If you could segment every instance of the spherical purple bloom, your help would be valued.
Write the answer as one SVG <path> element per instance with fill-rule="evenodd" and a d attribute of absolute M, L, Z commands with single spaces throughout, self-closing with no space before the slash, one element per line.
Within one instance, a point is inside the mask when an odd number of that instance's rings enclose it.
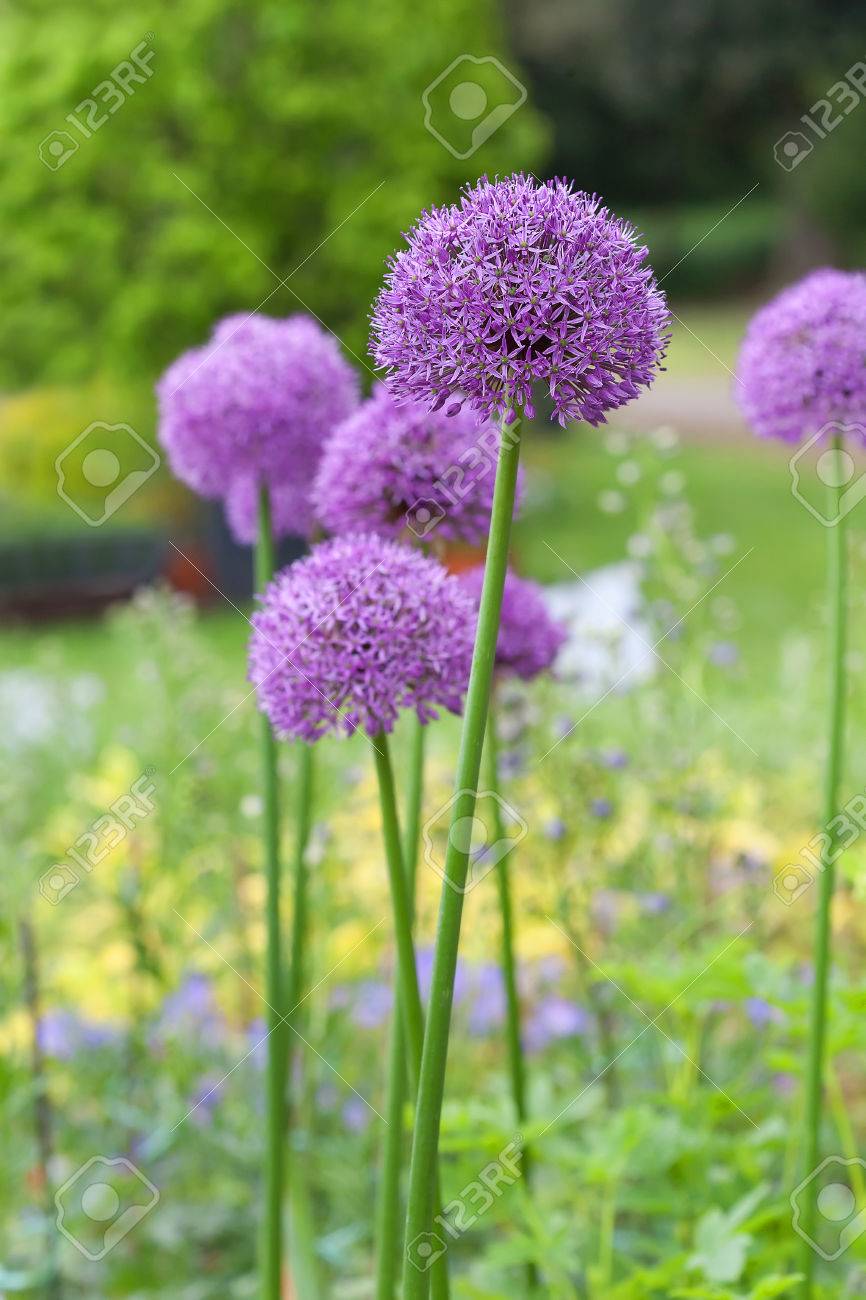
<path fill-rule="evenodd" d="M 422 724 L 436 717 L 439 706 L 459 713 L 468 681 L 475 621 L 472 603 L 461 584 L 435 560 L 405 546 L 366 533 L 341 537 L 314 547 L 309 555 L 277 575 L 264 594 L 262 610 L 253 615 L 248 674 L 258 691 L 258 702 L 278 734 L 313 741 L 332 731 L 361 729 L 371 736 L 392 730 L 401 709 L 413 708 Z"/>
<path fill-rule="evenodd" d="M 499 437 L 494 425 L 479 428 L 476 418 L 467 410 L 448 416 L 415 402 L 398 404 L 380 383 L 369 400 L 334 429 L 326 442 L 313 487 L 313 502 L 318 520 L 332 533 L 361 530 L 398 538 L 408 529 L 415 537 L 477 544 L 486 539 L 489 529 Z M 518 504 L 523 479 L 518 480 Z"/>
<path fill-rule="evenodd" d="M 560 425 L 575 418 L 601 424 L 608 411 L 624 405 L 654 380 L 667 343 L 670 314 L 632 227 L 611 214 L 596 196 L 575 190 L 564 179 L 538 183 L 531 177 L 516 175 L 492 182 L 485 177 L 464 192 L 459 204 L 427 210 L 406 237 L 408 246 L 393 257 L 372 316 L 373 353 L 394 394 L 454 411 L 465 401 L 486 417 L 512 417 L 520 407 L 532 418 L 532 384 L 546 384 Z"/>
<path fill-rule="evenodd" d="M 816 270 L 782 292 L 753 316 L 742 345 L 737 368 L 736 396 L 746 421 L 761 437 L 774 437 L 792 443 L 815 434 L 829 424 L 866 421 L 866 373 L 864 341 L 866 334 L 866 273 L 827 269 Z M 857 436 L 866 440 L 862 427 Z"/>
<path fill-rule="evenodd" d="M 519 577 L 510 570 L 506 574 L 495 660 L 496 672 L 504 676 L 516 676 L 528 681 L 549 668 L 567 637 L 566 629 L 549 614 L 540 585 Z M 484 565 L 461 574 L 461 580 L 478 607 L 480 603 L 484 572 Z"/>
<path fill-rule="evenodd" d="M 289 536 L 309 538 L 314 522 L 310 498 L 310 485 L 304 475 L 290 482 L 269 484 L 272 535 L 277 539 Z M 246 545 L 254 545 L 258 535 L 259 485 L 254 475 L 242 475 L 232 481 L 225 498 L 225 512 L 230 531 L 237 542 Z"/>
<path fill-rule="evenodd" d="M 609 818 L 612 814 L 613 810 L 613 805 L 609 799 L 601 797 L 591 799 L 590 807 L 592 814 L 597 817 L 603 819 Z"/>
<path fill-rule="evenodd" d="M 201 496 L 222 498 L 238 476 L 250 476 L 269 485 L 290 482 L 310 485 L 325 434 L 356 406 L 359 394 L 357 375 L 342 355 L 335 340 L 314 321 L 302 314 L 281 320 L 254 314 L 229 317 L 217 324 L 210 342 L 180 355 L 158 382 L 159 434 L 174 474 Z"/>

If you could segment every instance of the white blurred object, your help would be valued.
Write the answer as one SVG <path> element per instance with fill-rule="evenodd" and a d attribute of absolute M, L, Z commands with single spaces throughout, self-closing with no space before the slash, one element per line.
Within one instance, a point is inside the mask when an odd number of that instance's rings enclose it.
<path fill-rule="evenodd" d="M 650 678 L 656 669 L 655 655 L 651 651 L 652 637 L 643 613 L 639 578 L 640 566 L 630 561 L 623 561 L 586 573 L 585 578 L 545 587 L 544 594 L 550 613 L 567 627 L 568 636 L 553 666 L 557 676 L 575 681 L 588 696 L 600 696 L 614 687 L 623 692 Z"/>

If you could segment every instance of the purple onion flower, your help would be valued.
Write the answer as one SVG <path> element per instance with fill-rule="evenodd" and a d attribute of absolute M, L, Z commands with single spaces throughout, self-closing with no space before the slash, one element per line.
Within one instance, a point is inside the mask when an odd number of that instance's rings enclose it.
<path fill-rule="evenodd" d="M 601 424 L 608 412 L 628 402 L 655 378 L 668 340 L 669 312 L 632 226 L 613 216 L 597 197 L 574 189 L 564 179 L 539 183 L 522 174 L 491 182 L 486 177 L 465 191 L 458 205 L 426 211 L 406 237 L 408 246 L 393 257 L 372 317 L 373 353 L 394 394 L 453 412 L 465 401 L 486 417 L 512 417 L 519 407 L 532 418 L 532 384 L 547 386 L 559 424 L 575 419 Z"/>
<path fill-rule="evenodd" d="M 743 416 L 758 435 L 794 443 L 821 430 L 827 423 L 866 420 L 866 372 L 863 341 L 866 334 L 866 273 L 846 272 L 828 268 L 813 272 L 777 296 L 753 316 L 742 345 L 737 368 L 736 394 Z"/>
<path fill-rule="evenodd" d="M 402 545 L 370 535 L 347 535 L 316 546 L 308 556 L 277 575 L 264 594 L 262 609 L 251 619 L 254 629 L 249 655 L 249 677 L 257 688 L 259 705 L 278 734 L 313 741 L 332 731 L 361 729 L 371 736 L 392 730 L 401 709 L 414 708 L 422 724 L 436 718 L 439 706 L 459 713 L 468 681 L 474 625 L 472 603 L 459 581 L 434 560 Z"/>
<path fill-rule="evenodd" d="M 444 540 L 478 544 L 486 539 L 489 529 L 499 437 L 498 430 L 492 425 L 480 428 L 471 412 L 460 412 L 451 417 L 415 402 L 396 404 L 384 385 L 377 385 L 370 399 L 335 428 L 326 442 L 313 487 L 313 501 L 317 517 L 329 532 L 368 531 L 397 539 L 407 528 L 419 539 L 435 536 Z M 518 482 L 518 503 L 523 479 Z"/>
<path fill-rule="evenodd" d="M 222 498 L 237 477 L 249 476 L 268 485 L 289 482 L 309 486 L 316 468 L 324 435 L 353 409 L 359 397 L 358 379 L 332 336 L 303 314 L 280 320 L 256 314 L 231 316 L 218 323 L 208 344 L 180 355 L 158 382 L 159 434 L 174 474 L 201 496 Z"/>
<path fill-rule="evenodd" d="M 503 676 L 516 676 L 528 681 L 549 668 L 567 637 L 566 629 L 552 617 L 548 611 L 540 585 L 519 577 L 509 570 L 506 575 L 495 661 L 496 672 Z M 485 566 L 480 566 L 461 575 L 461 581 L 472 597 L 477 609 L 480 603 Z"/>

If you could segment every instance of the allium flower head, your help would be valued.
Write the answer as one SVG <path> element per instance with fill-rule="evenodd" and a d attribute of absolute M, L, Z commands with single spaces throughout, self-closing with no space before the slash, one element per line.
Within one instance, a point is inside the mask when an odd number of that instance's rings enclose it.
<path fill-rule="evenodd" d="M 230 316 L 217 324 L 209 343 L 180 355 L 158 382 L 159 435 L 175 475 L 202 496 L 223 497 L 236 477 L 246 475 L 269 484 L 291 482 L 309 485 L 316 467 L 324 435 L 356 406 L 359 395 L 357 375 L 339 351 L 336 340 L 303 314 L 280 320 L 254 314 Z"/>
<path fill-rule="evenodd" d="M 440 706 L 459 713 L 468 681 L 475 621 L 472 603 L 460 583 L 433 558 L 370 533 L 342 536 L 314 547 L 308 556 L 279 573 L 264 593 L 262 609 L 252 616 L 254 632 L 250 645 L 249 676 L 257 688 L 259 704 L 279 734 L 312 741 L 331 731 L 363 729 L 370 736 L 392 729 L 401 709 L 413 708 L 423 723 L 435 718 Z"/>
<path fill-rule="evenodd" d="M 275 538 L 290 536 L 309 537 L 314 523 L 310 497 L 310 486 L 308 482 L 293 480 L 287 483 L 271 485 L 269 489 L 272 533 Z M 247 545 L 255 544 L 258 534 L 259 484 L 253 475 L 242 475 L 232 481 L 225 499 L 225 512 L 230 531 L 237 542 Z"/>
<path fill-rule="evenodd" d="M 796 443 L 833 422 L 866 421 L 866 273 L 824 269 L 813 272 L 781 293 L 753 316 L 743 342 L 737 368 L 736 396 L 745 419 L 758 435 Z"/>
<path fill-rule="evenodd" d="M 495 670 L 499 674 L 530 680 L 551 666 L 567 635 L 566 629 L 550 615 L 539 584 L 519 577 L 510 570 L 506 574 L 495 660 Z M 481 566 L 461 574 L 461 580 L 473 599 L 477 611 L 480 601 L 485 569 Z"/>
<path fill-rule="evenodd" d="M 313 488 L 313 503 L 319 521 L 332 533 L 367 529 L 385 536 L 399 537 L 407 528 L 416 536 L 477 544 L 486 538 L 489 527 L 500 433 L 492 424 L 481 428 L 468 410 L 448 416 L 415 402 L 396 403 L 384 385 L 378 384 L 371 398 L 334 430 L 325 445 Z"/>
<path fill-rule="evenodd" d="M 406 237 L 409 246 L 393 257 L 372 317 L 373 353 L 378 365 L 387 369 L 389 386 L 396 395 L 455 410 L 464 400 L 485 416 L 513 418 L 519 407 L 531 418 L 533 382 L 547 386 L 559 424 L 578 418 L 598 425 L 609 411 L 625 404 L 654 379 L 667 343 L 669 318 L 665 301 L 631 225 L 613 216 L 597 197 L 574 189 L 564 180 L 539 183 L 523 174 L 467 188 L 458 204 L 425 212 Z"/>

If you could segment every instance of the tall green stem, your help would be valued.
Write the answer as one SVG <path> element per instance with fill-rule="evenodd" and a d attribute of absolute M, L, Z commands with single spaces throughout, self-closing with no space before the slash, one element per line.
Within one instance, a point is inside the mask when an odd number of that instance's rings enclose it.
<path fill-rule="evenodd" d="M 376 1300 L 394 1300 L 398 1276 L 398 1254 L 400 1235 L 400 1177 L 404 1144 L 403 1115 L 407 1092 L 406 1043 L 403 1027 L 399 981 L 395 981 L 394 1009 L 391 1026 L 388 1061 L 386 1115 L 387 1122 L 376 1208 L 376 1241 L 377 1247 Z M 424 744 L 426 728 L 414 716 L 407 793 L 407 805 L 404 838 L 404 859 L 409 910 L 414 913 L 415 879 L 423 793 Z"/>
<path fill-rule="evenodd" d="M 408 1046 L 408 1066 L 413 1095 L 417 1096 L 424 1032 L 424 1023 L 412 934 L 412 914 L 401 846 L 394 782 L 389 748 L 385 734 L 381 733 L 373 740 L 379 789 L 382 823 L 397 947 L 397 964 L 404 1035 Z M 437 1297 L 448 1298 L 447 1263 L 443 1253 L 430 1263 L 429 1272 L 432 1294 Z M 437 1170 L 435 1164 L 431 1174 L 431 1201 L 439 1203 Z"/>
<path fill-rule="evenodd" d="M 843 487 L 829 486 L 828 491 L 828 511 L 831 522 L 827 528 L 830 670 L 829 725 L 824 791 L 824 827 L 831 840 L 820 877 L 815 923 L 814 952 L 814 974 L 806 1088 L 804 1177 L 808 1176 L 819 1164 L 826 1030 L 827 995 L 831 962 L 830 945 L 831 913 L 834 884 L 836 839 L 833 832 L 833 821 L 838 812 L 838 794 L 842 764 L 844 728 L 845 676 L 844 662 L 846 613 L 846 532 L 841 499 Z M 811 1300 L 816 1256 L 814 1250 L 804 1241 L 801 1266 L 804 1277 L 802 1292 L 805 1300 Z M 814 1238 L 817 1187 L 813 1181 L 805 1190 L 804 1225 L 806 1234 Z M 831 445 L 838 455 L 842 450 L 842 438 L 837 434 Z"/>
<path fill-rule="evenodd" d="M 276 742 L 267 717 L 261 714 L 261 751 L 263 802 L 263 825 L 266 883 L 266 931 L 265 994 L 268 1011 L 268 1037 L 265 1175 L 265 1187 L 261 1279 L 262 1300 L 281 1300 L 284 1110 L 284 1075 L 286 1028 L 282 1017 L 279 830 L 279 822 Z M 274 554 L 269 495 L 266 487 L 260 487 L 258 534 L 255 558 L 256 589 L 261 592 L 273 576 Z"/>
<path fill-rule="evenodd" d="M 298 1027 L 303 1018 L 301 1006 L 304 997 L 306 956 L 305 949 L 308 921 L 308 895 L 309 871 L 306 857 L 311 829 L 314 800 L 314 745 L 301 743 L 296 746 L 297 756 L 295 795 L 295 835 L 292 885 L 293 903 L 289 961 L 286 973 L 283 1005 L 287 1028 L 283 1066 L 282 1096 L 286 1097 L 286 1121 L 291 1142 L 292 1125 L 297 1116 L 297 1108 L 292 1106 L 292 1065 Z M 309 1155 L 299 1156 L 297 1151 L 290 1150 L 285 1179 L 290 1189 L 291 1257 L 301 1298 L 309 1300 L 320 1293 L 315 1248 L 315 1232 L 310 1210 L 306 1174 Z"/>
<path fill-rule="evenodd" d="M 506 1032 L 512 1095 L 517 1122 L 523 1128 L 527 1117 L 526 1096 L 526 1066 L 521 1042 L 519 1002 L 516 971 L 513 910 L 511 898 L 509 852 L 500 859 L 496 868 L 501 924 L 501 964 L 506 997 Z M 488 717 L 485 750 L 485 779 L 489 792 L 498 794 L 500 785 L 494 692 L 491 698 L 490 712 Z M 500 806 L 495 797 L 491 801 L 494 841 L 501 843 L 505 839 Z M 522 1171 L 524 1186 L 528 1188 L 530 1175 L 530 1154 L 527 1146 L 522 1147 Z M 537 1285 L 537 1274 L 533 1263 L 527 1264 L 527 1280 L 531 1291 Z"/>
<path fill-rule="evenodd" d="M 405 1240 L 410 1246 L 431 1228 L 439 1132 L 455 974 L 469 855 L 460 831 L 471 822 L 474 813 L 508 555 L 519 455 L 519 424 L 507 425 L 503 420 L 486 564 L 461 742 L 436 941 L 426 1033 L 424 1041 L 412 1152 Z M 428 1292 L 427 1274 L 418 1269 L 407 1250 L 403 1273 L 403 1300 L 424 1300 Z"/>

